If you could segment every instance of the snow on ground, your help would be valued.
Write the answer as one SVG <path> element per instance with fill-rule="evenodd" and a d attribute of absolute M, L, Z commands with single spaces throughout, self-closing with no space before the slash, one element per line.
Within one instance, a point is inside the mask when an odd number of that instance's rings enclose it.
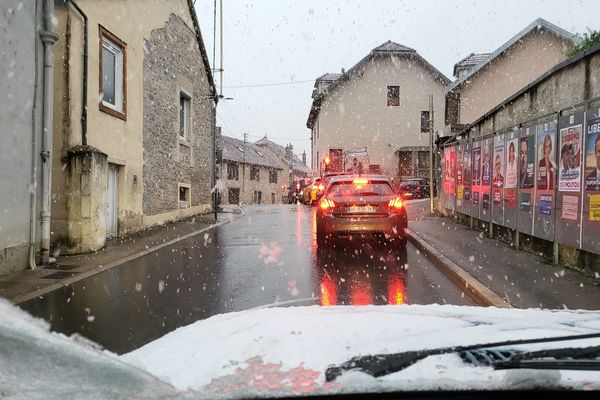
<path fill-rule="evenodd" d="M 21 399 L 137 399 L 180 398 L 184 394 L 178 394 L 175 388 L 157 379 L 146 372 L 134 367 L 120 359 L 117 355 L 107 352 L 102 352 L 87 344 L 59 334 L 48 332 L 49 326 L 46 322 L 32 317 L 5 300 L 0 299 L 0 398 Z"/>
<path fill-rule="evenodd" d="M 359 372 L 347 373 L 332 383 L 325 383 L 324 372 L 329 365 L 342 363 L 355 356 L 491 342 L 496 341 L 600 332 L 600 312 L 525 310 L 433 305 L 408 305 L 404 306 L 371 306 L 271 308 L 218 315 L 182 328 L 121 357 L 182 389 L 193 388 L 206 395 L 234 397 L 337 392 L 448 389 L 530 388 L 537 385 L 545 387 L 559 386 L 583 389 L 600 389 L 600 372 L 538 371 L 495 371 L 490 368 L 474 367 L 463 363 L 456 354 L 434 356 L 419 362 L 403 371 L 376 379 Z M 541 345 L 528 345 L 527 349 L 600 344 L 600 339 L 594 341 L 564 342 Z"/>

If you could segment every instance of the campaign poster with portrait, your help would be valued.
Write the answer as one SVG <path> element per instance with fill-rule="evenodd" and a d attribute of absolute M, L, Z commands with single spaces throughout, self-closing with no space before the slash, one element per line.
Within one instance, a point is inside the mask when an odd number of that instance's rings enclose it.
<path fill-rule="evenodd" d="M 481 184 L 485 186 L 489 186 L 490 184 L 491 169 L 490 156 L 490 149 L 487 144 L 482 147 L 481 177 Z"/>
<path fill-rule="evenodd" d="M 600 191 L 600 118 L 598 118 L 588 122 L 585 154 L 585 191 Z M 594 216 L 600 210 L 594 209 Z M 590 209 L 590 217 L 592 217 L 592 209 Z"/>
<path fill-rule="evenodd" d="M 503 190 L 505 183 L 505 176 L 504 167 L 505 163 L 504 158 L 504 140 L 495 140 L 494 144 L 493 163 L 493 176 L 492 180 L 493 194 L 493 202 L 494 206 L 502 206 Z M 503 136 L 498 138 L 503 139 Z"/>
<path fill-rule="evenodd" d="M 505 183 L 504 187 L 507 189 L 512 189 L 517 187 L 518 175 L 518 169 L 517 158 L 518 146 L 519 139 L 513 139 L 506 142 L 506 170 Z"/>
<path fill-rule="evenodd" d="M 467 144 L 463 153 L 463 198 L 465 201 L 465 208 L 469 202 L 471 198 L 471 187 L 472 173 L 471 154 L 471 150 L 468 144 Z"/>
<path fill-rule="evenodd" d="M 478 142 L 477 145 L 473 147 L 472 159 L 473 161 L 473 168 L 472 185 L 476 186 L 480 185 L 481 169 L 481 148 Z"/>
<path fill-rule="evenodd" d="M 567 127 L 560 130 L 560 141 L 558 173 L 558 178 L 559 182 L 558 189 L 559 192 L 579 192 L 581 188 L 581 164 L 582 153 L 581 149 L 582 137 L 582 124 L 577 126 Z"/>
<path fill-rule="evenodd" d="M 534 176 L 535 154 L 535 139 L 534 135 L 528 135 L 528 136 L 520 138 L 519 143 L 519 163 L 520 161 L 519 186 L 520 189 L 532 189 L 534 186 Z"/>
<path fill-rule="evenodd" d="M 462 144 L 457 147 L 456 162 L 456 204 L 457 210 L 462 211 L 463 187 L 463 146 Z"/>
<path fill-rule="evenodd" d="M 547 130 L 543 130 L 537 133 L 537 158 L 538 162 L 537 169 L 537 190 L 544 190 L 553 191 L 555 187 L 556 173 L 557 167 L 555 157 L 555 131 Z"/>

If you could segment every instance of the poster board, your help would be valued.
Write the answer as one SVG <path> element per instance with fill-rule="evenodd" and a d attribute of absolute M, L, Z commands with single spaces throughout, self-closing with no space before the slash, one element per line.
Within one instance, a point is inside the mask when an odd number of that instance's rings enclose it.
<path fill-rule="evenodd" d="M 600 108 L 597 107 L 586 110 L 585 120 L 583 176 L 582 189 L 583 189 L 582 226 L 582 249 L 593 253 L 600 254 Z"/>
<path fill-rule="evenodd" d="M 479 140 L 473 141 L 471 157 L 472 168 L 471 173 L 471 216 L 480 219 L 481 199 L 481 177 L 482 173 L 481 168 L 481 149 L 483 142 Z"/>
<path fill-rule="evenodd" d="M 519 128 L 515 127 L 509 132 L 505 133 L 505 170 L 504 193 L 504 221 L 503 225 L 512 229 L 517 229 L 517 223 L 519 170 Z"/>
<path fill-rule="evenodd" d="M 535 125 L 536 134 L 536 151 L 535 186 L 536 184 L 534 207 L 534 228 L 533 235 L 546 240 L 553 241 L 554 239 L 556 207 L 555 200 L 555 192 L 557 184 L 557 163 L 556 158 L 557 138 L 556 121 L 550 121 Z"/>
<path fill-rule="evenodd" d="M 572 246 L 581 249 L 581 211 L 584 153 L 583 149 L 584 127 L 584 111 L 567 116 L 563 116 L 559 119 L 557 143 L 557 168 L 558 182 L 556 196 L 555 240 L 560 243 Z"/>
<path fill-rule="evenodd" d="M 518 156 L 519 171 L 518 182 L 518 216 L 517 227 L 519 231 L 531 235 L 533 234 L 533 224 L 535 192 L 535 126 L 525 126 L 520 129 Z"/>
<path fill-rule="evenodd" d="M 493 143 L 494 142 L 493 137 L 482 140 L 481 147 L 481 171 L 480 200 L 481 198 L 480 219 L 487 221 L 491 221 L 492 207 L 491 189 L 493 176 L 492 175 L 492 165 Z"/>
<path fill-rule="evenodd" d="M 492 222 L 499 225 L 504 225 L 504 189 L 506 177 L 505 162 L 505 133 L 501 133 L 494 136 L 493 142 L 492 163 L 492 186 L 491 190 L 492 212 Z"/>

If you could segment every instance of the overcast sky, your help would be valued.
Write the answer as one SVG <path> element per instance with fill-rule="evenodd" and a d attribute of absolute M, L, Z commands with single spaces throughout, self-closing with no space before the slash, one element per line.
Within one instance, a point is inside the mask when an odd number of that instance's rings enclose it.
<path fill-rule="evenodd" d="M 419 0 L 407 1 L 379 0 L 223 0 L 224 30 L 224 96 L 234 98 L 219 102 L 217 122 L 223 129 L 223 134 L 239 138 L 248 132 L 250 141 L 256 141 L 265 135 L 282 145 L 293 143 L 295 153 L 310 152 L 310 132 L 306 126 L 314 80 L 325 72 L 339 73 L 342 68 L 349 69 L 375 47 L 389 40 L 411 47 L 452 80 L 453 64 L 472 52 L 492 52 L 535 19 L 541 17 L 573 33 L 584 33 L 587 27 L 598 30 L 598 0 L 564 1 L 509 0 L 495 1 Z M 196 7 L 203 36 L 211 62 L 213 53 L 213 22 L 214 0 L 196 0 Z M 217 26 L 217 69 L 219 65 L 219 31 Z M 241 87 L 240 86 L 278 84 L 271 86 Z M 215 79 L 218 87 L 220 76 L 215 72 Z"/>

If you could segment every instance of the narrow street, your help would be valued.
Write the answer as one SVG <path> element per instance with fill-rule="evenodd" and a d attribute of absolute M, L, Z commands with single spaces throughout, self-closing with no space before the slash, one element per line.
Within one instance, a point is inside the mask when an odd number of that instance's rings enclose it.
<path fill-rule="evenodd" d="M 128 352 L 177 328 L 216 314 L 267 306 L 374 304 L 449 304 L 472 305 L 472 301 L 457 288 L 410 244 L 405 251 L 391 250 L 377 243 L 361 243 L 340 239 L 331 250 L 316 251 L 313 234 L 313 220 L 315 209 L 300 205 L 250 206 L 244 208 L 245 215 L 238 220 L 215 229 L 206 234 L 187 239 L 113 269 L 20 305 L 24 309 L 51 322 L 52 329 L 67 334 L 78 333 L 117 353 Z M 416 219 L 428 203 L 418 202 L 409 205 L 409 216 Z"/>

